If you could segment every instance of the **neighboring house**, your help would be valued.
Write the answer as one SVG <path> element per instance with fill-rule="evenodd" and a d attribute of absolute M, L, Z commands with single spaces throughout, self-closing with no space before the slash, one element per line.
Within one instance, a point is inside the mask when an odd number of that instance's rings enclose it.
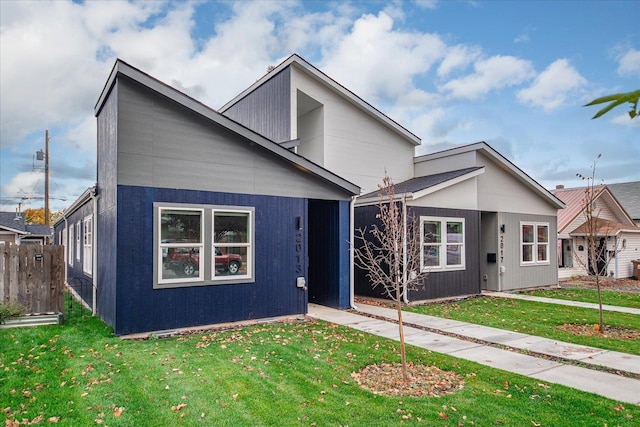
<path fill-rule="evenodd" d="M 594 201 L 595 234 L 598 239 L 598 250 L 602 254 L 600 264 L 593 266 L 588 258 L 587 243 L 587 219 L 584 212 L 585 202 L 585 187 L 566 189 L 562 186 L 558 186 L 553 193 L 566 204 L 566 208 L 558 212 L 558 254 L 559 278 L 564 279 L 576 276 L 584 276 L 598 271 L 615 278 L 625 278 L 633 276 L 633 268 L 631 260 L 640 259 L 640 230 L 608 186 L 600 186 L 596 188 L 598 192 Z"/>
<path fill-rule="evenodd" d="M 396 184 L 396 195 L 407 195 L 407 214 L 415 218 L 421 233 L 421 267 L 428 272 L 427 285 L 409 293 L 408 302 L 413 301 L 463 295 L 478 294 L 483 290 L 502 291 L 553 285 L 558 283 L 554 237 L 556 233 L 556 213 L 564 204 L 543 187 L 484 142 L 481 142 L 414 158 L 416 178 Z M 377 211 L 378 191 L 359 197 L 356 206 L 356 228 L 365 227 L 374 222 Z M 381 296 L 379 290 L 372 290 L 361 270 L 356 277 L 356 293 L 373 296 Z"/>
<path fill-rule="evenodd" d="M 98 180 L 94 203 L 78 201 L 78 215 L 56 223 L 56 237 L 71 244 L 85 238 L 84 219 L 93 208 L 92 250 L 96 255 L 91 277 L 95 290 L 96 313 L 119 335 L 307 313 L 307 282 L 325 305 L 346 309 L 351 303 L 350 287 L 349 228 L 352 197 L 360 193 L 359 187 L 207 107 L 118 59 L 95 108 L 98 124 Z M 307 262 L 311 252 L 319 267 L 312 272 Z M 87 260 L 82 258 L 83 274 Z"/>
<path fill-rule="evenodd" d="M 29 243 L 36 243 L 45 244 L 50 242 L 53 234 L 53 227 L 42 225 L 26 224 L 24 216 L 18 213 L 10 212 L 0 212 L 0 243 L 22 244 Z"/>
<path fill-rule="evenodd" d="M 352 307 L 356 276 L 351 250 L 355 221 L 371 208 L 367 197 L 379 187 L 385 172 L 412 192 L 410 208 L 422 217 L 424 228 L 438 221 L 442 230 L 454 228 L 457 240 L 438 250 L 462 261 L 453 266 L 440 257 L 427 291 L 412 296 L 417 299 L 477 293 L 482 289 L 504 290 L 557 284 L 556 247 L 543 239 L 556 234 L 556 212 L 563 204 L 484 142 L 415 158 L 419 138 L 298 56 L 292 55 L 216 112 L 184 94 L 118 59 L 95 108 L 98 124 L 98 187 L 86 191 L 56 224 L 56 238 L 70 245 L 86 239 L 85 223 L 91 218 L 91 275 L 86 263 L 90 255 L 75 258 L 67 281 L 91 280 L 96 311 L 119 335 L 285 315 L 306 313 L 309 301 L 338 308 Z"/>
<path fill-rule="evenodd" d="M 607 184 L 607 186 L 629 215 L 634 221 L 637 226 L 640 226 L 640 181 L 634 181 L 636 182 L 631 182 L 612 184 Z"/>

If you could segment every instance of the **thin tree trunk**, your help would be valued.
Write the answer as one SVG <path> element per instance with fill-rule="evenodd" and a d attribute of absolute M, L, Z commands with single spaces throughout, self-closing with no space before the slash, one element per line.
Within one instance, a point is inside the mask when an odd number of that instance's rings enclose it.
<path fill-rule="evenodd" d="M 398 318 L 399 324 L 400 350 L 401 356 L 402 371 L 403 379 L 405 383 L 409 382 L 409 376 L 407 370 L 407 366 L 406 357 L 404 336 L 403 329 L 403 325 L 401 305 L 401 301 L 398 299 L 397 303 Z"/>
<path fill-rule="evenodd" d="M 603 314 L 602 304 L 601 291 L 600 280 L 598 272 L 596 272 L 596 279 L 597 291 L 599 310 L 599 333 L 602 334 L 604 333 Z"/>

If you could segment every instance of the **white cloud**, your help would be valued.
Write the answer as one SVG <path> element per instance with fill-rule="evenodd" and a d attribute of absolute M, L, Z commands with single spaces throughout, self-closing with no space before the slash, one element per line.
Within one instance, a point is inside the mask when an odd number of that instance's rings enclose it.
<path fill-rule="evenodd" d="M 535 31 L 535 27 L 528 26 L 523 29 L 523 31 L 514 39 L 514 43 L 527 43 L 530 41 L 532 32 Z"/>
<path fill-rule="evenodd" d="M 580 75 L 578 71 L 565 59 L 558 59 L 551 64 L 541 73 L 536 78 L 532 85 L 528 88 L 522 90 L 517 93 L 518 98 L 521 102 L 542 108 L 546 111 L 550 111 L 559 107 L 563 104 L 569 94 L 587 84 L 586 79 Z"/>
<path fill-rule="evenodd" d="M 482 53 L 480 47 L 461 45 L 456 45 L 446 50 L 445 56 L 437 70 L 437 75 L 440 77 L 445 77 L 456 70 L 465 68 L 475 61 L 479 59 Z"/>
<path fill-rule="evenodd" d="M 417 5 L 422 8 L 429 9 L 436 9 L 438 5 L 439 1 L 437 0 L 414 0 L 416 4 Z"/>
<path fill-rule="evenodd" d="M 619 65 L 617 71 L 619 75 L 636 75 L 640 76 L 640 50 L 636 50 L 631 47 L 629 50 L 618 57 Z"/>
<path fill-rule="evenodd" d="M 625 126 L 632 129 L 640 127 L 640 119 L 636 117 L 632 119 L 627 112 L 622 114 L 614 115 L 611 121 L 613 124 Z M 628 104 L 617 107 L 618 111 L 628 107 L 630 105 Z"/>
<path fill-rule="evenodd" d="M 535 73 L 531 62 L 511 56 L 493 56 L 493 57 L 477 61 L 474 65 L 475 72 L 469 75 L 459 79 L 452 80 L 444 84 L 441 88 L 444 92 L 449 92 L 452 97 L 468 99 L 477 99 L 493 90 L 520 84 L 533 77 Z"/>
<path fill-rule="evenodd" d="M 365 99 L 374 102 L 380 99 L 394 99 L 413 90 L 415 86 L 413 80 L 416 76 L 427 73 L 435 62 L 441 58 L 444 52 L 445 45 L 438 36 L 423 33 L 394 30 L 392 17 L 381 11 L 377 16 L 368 14 L 363 16 L 354 22 L 352 32 L 343 38 L 335 48 L 327 51 L 327 56 L 322 67 L 324 71 Z"/>

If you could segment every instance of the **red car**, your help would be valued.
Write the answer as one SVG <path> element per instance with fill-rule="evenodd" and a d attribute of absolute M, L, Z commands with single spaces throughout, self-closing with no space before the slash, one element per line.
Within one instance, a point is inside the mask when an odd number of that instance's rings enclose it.
<path fill-rule="evenodd" d="M 195 276 L 199 269 L 199 248 L 188 248 L 180 247 L 178 248 L 169 248 L 167 252 L 167 256 L 165 260 L 165 267 L 174 271 L 177 276 Z M 215 263 L 215 267 L 218 272 L 227 272 L 231 275 L 237 274 L 242 264 L 242 259 L 240 255 L 234 254 L 224 254 L 216 247 Z"/>

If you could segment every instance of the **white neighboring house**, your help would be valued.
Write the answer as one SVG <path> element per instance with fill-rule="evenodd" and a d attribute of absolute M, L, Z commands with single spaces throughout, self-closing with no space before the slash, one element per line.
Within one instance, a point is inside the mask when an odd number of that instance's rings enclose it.
<path fill-rule="evenodd" d="M 594 201 L 595 205 L 596 232 L 599 239 L 599 250 L 604 252 L 603 260 L 597 267 L 601 271 L 606 263 L 607 276 L 615 278 L 627 278 L 633 276 L 633 265 L 631 261 L 640 259 L 640 229 L 608 187 L 604 185 L 598 187 L 598 193 Z M 558 211 L 558 251 L 559 279 L 565 279 L 576 276 L 584 276 L 594 271 L 594 266 L 590 265 L 587 255 L 586 220 L 584 209 L 585 188 L 564 189 L 561 185 L 551 192 L 566 204 L 566 208 Z"/>

